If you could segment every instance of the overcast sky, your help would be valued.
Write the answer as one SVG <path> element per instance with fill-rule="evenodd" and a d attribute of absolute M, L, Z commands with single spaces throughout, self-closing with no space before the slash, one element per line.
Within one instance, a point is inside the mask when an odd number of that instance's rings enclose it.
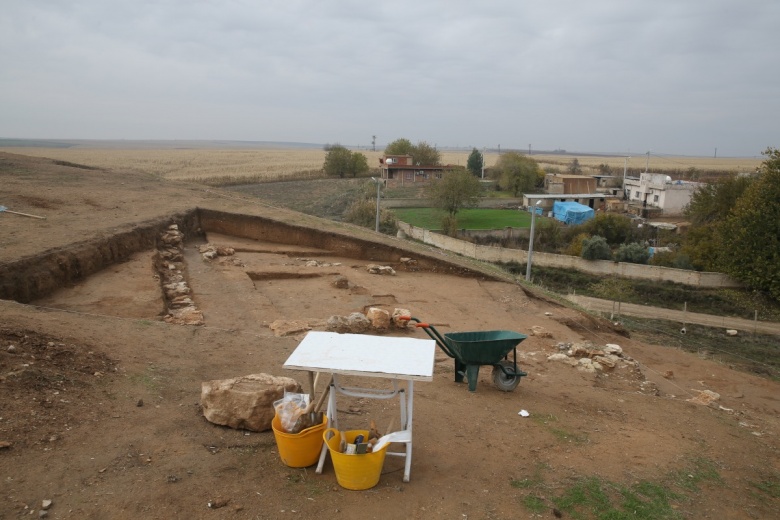
<path fill-rule="evenodd" d="M 767 146 L 780 147 L 780 4 L 777 0 L 497 0 L 390 0 L 213 0 L 0 0 L 0 137 L 82 139 L 201 139 L 335 143 L 368 146 L 375 134 L 378 147 L 400 137 L 437 145 L 572 151 L 703 155 L 758 156 Z"/>

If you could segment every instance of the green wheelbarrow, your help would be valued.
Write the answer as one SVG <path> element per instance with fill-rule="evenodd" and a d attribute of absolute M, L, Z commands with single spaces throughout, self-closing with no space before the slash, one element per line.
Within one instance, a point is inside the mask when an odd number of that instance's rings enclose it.
<path fill-rule="evenodd" d="M 468 382 L 469 391 L 474 392 L 477 386 L 479 367 L 483 365 L 489 365 L 493 366 L 492 376 L 494 384 L 501 390 L 506 392 L 513 391 L 519 383 L 521 377 L 528 375 L 518 368 L 516 360 L 516 346 L 528 336 L 515 332 L 502 330 L 490 331 L 458 332 L 441 335 L 432 325 L 425 323 L 414 317 L 409 317 L 405 318 L 415 322 L 417 327 L 423 329 L 449 357 L 453 358 L 455 362 L 455 382 L 463 382 L 465 376 Z M 509 361 L 508 356 L 509 351 L 513 351 L 513 359 Z"/>

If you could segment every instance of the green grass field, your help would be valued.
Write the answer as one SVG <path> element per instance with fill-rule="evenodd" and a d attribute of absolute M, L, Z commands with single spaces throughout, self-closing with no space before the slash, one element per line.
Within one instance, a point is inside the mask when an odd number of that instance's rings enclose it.
<path fill-rule="evenodd" d="M 458 228 L 465 229 L 501 229 L 506 227 L 525 228 L 530 227 L 531 214 L 525 211 L 502 209 L 464 209 L 457 213 Z M 414 226 L 429 229 L 440 229 L 444 214 L 441 210 L 434 208 L 396 208 L 392 210 L 398 219 Z"/>

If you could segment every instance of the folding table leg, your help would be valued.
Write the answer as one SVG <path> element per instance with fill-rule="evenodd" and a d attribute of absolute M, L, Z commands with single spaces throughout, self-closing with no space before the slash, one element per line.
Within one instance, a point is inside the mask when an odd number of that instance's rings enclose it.
<path fill-rule="evenodd" d="M 328 427 L 338 429 L 336 395 L 335 385 L 336 381 L 334 376 L 330 384 L 330 389 L 328 397 L 328 404 L 326 412 Z M 326 443 L 323 443 L 319 460 L 315 473 L 317 474 L 321 474 L 323 470 L 324 464 L 328 451 L 328 447 Z"/>
<path fill-rule="evenodd" d="M 408 411 L 408 421 L 404 429 L 410 431 L 410 441 L 405 444 L 405 465 L 403 482 L 410 482 L 410 475 L 412 455 L 412 447 L 413 433 L 412 429 L 413 419 L 413 403 L 414 383 L 412 380 L 408 380 L 406 397 L 407 403 L 404 403 L 404 400 L 402 396 L 402 420 L 404 419 L 407 411 Z"/>

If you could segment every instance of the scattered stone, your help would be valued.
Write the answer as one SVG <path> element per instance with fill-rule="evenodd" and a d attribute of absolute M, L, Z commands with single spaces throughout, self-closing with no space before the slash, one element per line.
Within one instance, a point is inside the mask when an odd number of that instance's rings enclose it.
<path fill-rule="evenodd" d="M 572 346 L 572 343 L 567 343 L 561 342 L 557 344 L 558 351 L 559 350 L 565 352 L 569 350 Z"/>
<path fill-rule="evenodd" d="M 661 394 L 657 386 L 654 382 L 645 380 L 640 383 L 640 391 L 645 394 L 657 396 Z"/>
<path fill-rule="evenodd" d="M 275 376 L 261 373 L 230 379 L 202 382 L 201 404 L 205 418 L 213 423 L 228 426 L 235 429 L 241 429 L 259 432 L 271 429 L 271 422 L 275 413 L 273 402 L 283 397 L 285 392 L 301 392 L 301 385 L 292 378 Z"/>
<path fill-rule="evenodd" d="M 12 445 L 13 444 L 9 441 L 0 441 L 0 449 L 7 449 L 11 447 Z"/>
<path fill-rule="evenodd" d="M 183 307 L 181 308 L 170 309 L 168 314 L 164 318 L 164 322 L 181 325 L 202 325 L 205 323 L 203 315 L 201 311 L 193 307 Z"/>
<path fill-rule="evenodd" d="M 363 332 L 369 329 L 371 323 L 367 317 L 363 314 L 358 312 L 354 312 L 347 316 L 347 323 L 349 330 L 356 333 Z"/>
<path fill-rule="evenodd" d="M 208 243 L 210 244 L 200 245 L 198 249 L 202 256 L 206 260 L 212 260 L 220 256 L 233 256 L 235 253 L 235 249 L 231 247 L 225 246 L 219 246 L 215 245 Z"/>
<path fill-rule="evenodd" d="M 327 330 L 337 332 L 347 332 L 348 328 L 346 317 L 338 315 L 333 315 L 328 318 L 326 325 Z"/>
<path fill-rule="evenodd" d="M 552 338 L 552 334 L 543 327 L 535 325 L 531 327 L 531 335 L 540 337 L 541 338 Z"/>
<path fill-rule="evenodd" d="M 410 310 L 401 308 L 395 308 L 392 314 L 392 321 L 394 326 L 398 328 L 405 329 L 408 327 L 410 320 L 400 319 L 403 317 L 410 317 L 411 315 Z"/>
<path fill-rule="evenodd" d="M 563 353 L 558 353 L 548 356 L 547 360 L 550 361 L 569 361 L 570 357 L 567 355 Z"/>
<path fill-rule="evenodd" d="M 51 506 L 53 502 L 49 499 L 44 499 L 42 502 L 42 506 L 41 506 L 43 510 L 48 510 Z"/>
<path fill-rule="evenodd" d="M 348 289 L 349 287 L 349 282 L 347 278 L 343 276 L 338 276 L 331 284 L 334 288 L 343 289 Z"/>
<path fill-rule="evenodd" d="M 389 275 L 393 276 L 397 274 L 392 267 L 388 266 L 382 266 L 374 264 L 367 265 L 367 271 L 371 274 L 385 275 Z"/>
<path fill-rule="evenodd" d="M 553 314 L 552 312 L 545 312 L 544 315 L 549 317 L 550 316 L 554 315 Z"/>
<path fill-rule="evenodd" d="M 143 399 L 138 399 L 137 403 L 136 404 L 137 407 L 142 407 L 144 406 L 144 402 Z"/>
<path fill-rule="evenodd" d="M 12 344 L 8 346 L 6 350 L 9 353 L 15 353 L 17 349 L 15 345 Z"/>
<path fill-rule="evenodd" d="M 44 510 L 39 510 L 38 515 L 39 518 L 44 518 L 48 517 L 48 511 Z"/>
<path fill-rule="evenodd" d="M 708 390 L 693 390 L 699 394 L 687 400 L 687 401 L 692 403 L 701 405 L 708 406 L 720 399 L 720 395 L 718 393 Z"/>
<path fill-rule="evenodd" d="M 276 320 L 269 325 L 269 327 L 277 337 L 283 337 L 302 333 L 311 330 L 311 326 L 306 321 L 300 320 L 283 320 Z"/>
<path fill-rule="evenodd" d="M 672 370 L 667 370 L 663 375 L 664 378 L 667 379 L 674 379 L 674 374 Z"/>
<path fill-rule="evenodd" d="M 380 308 L 372 307 L 367 310 L 366 317 L 370 322 L 372 327 L 376 329 L 384 330 L 389 328 L 391 323 L 391 318 L 389 312 Z"/>
<path fill-rule="evenodd" d="M 417 265 L 418 263 L 416 259 L 414 259 L 406 257 L 403 257 L 399 259 L 401 263 L 408 267 L 413 267 Z"/>
<path fill-rule="evenodd" d="M 212 500 L 207 503 L 207 506 L 212 509 L 216 509 L 221 508 L 229 504 L 229 499 L 223 499 L 219 498 L 219 499 Z"/>
<path fill-rule="evenodd" d="M 738 335 L 738 331 L 734 329 L 727 329 L 726 331 L 726 335 L 731 336 L 736 336 Z"/>
<path fill-rule="evenodd" d="M 593 357 L 593 361 L 600 364 L 604 367 L 611 369 L 615 368 L 620 359 L 619 357 L 613 354 L 607 354 L 605 355 L 597 355 Z"/>
<path fill-rule="evenodd" d="M 580 359 L 579 360 L 577 366 L 578 370 L 589 373 L 595 373 L 597 369 L 593 361 L 589 358 L 585 357 Z"/>
<path fill-rule="evenodd" d="M 623 352 L 623 350 L 619 345 L 615 344 L 606 344 L 606 345 L 603 350 L 605 354 L 613 354 L 618 356 L 622 356 Z"/>

